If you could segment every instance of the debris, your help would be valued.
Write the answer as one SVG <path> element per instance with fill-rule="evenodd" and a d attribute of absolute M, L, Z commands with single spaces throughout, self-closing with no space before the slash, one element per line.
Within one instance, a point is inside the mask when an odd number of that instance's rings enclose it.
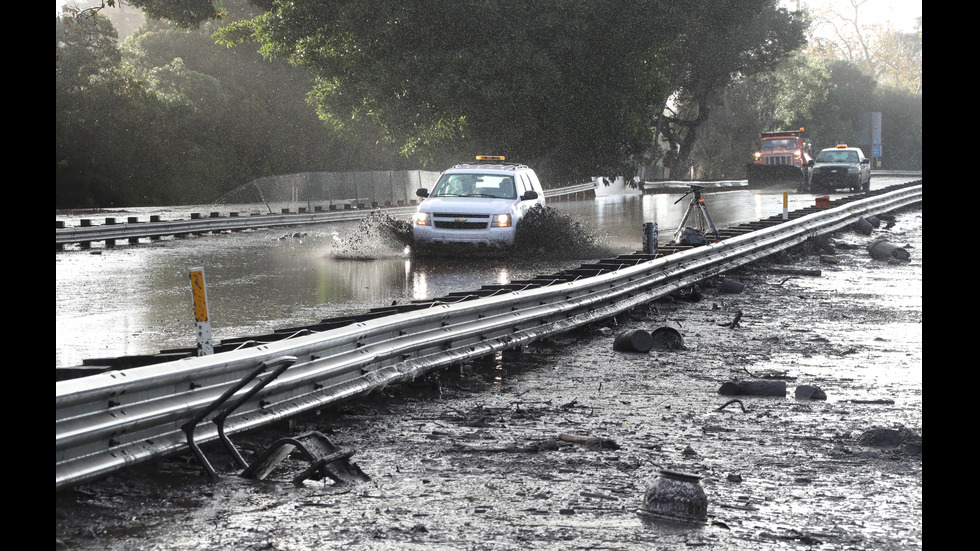
<path fill-rule="evenodd" d="M 788 375 L 786 371 L 779 371 L 769 370 L 755 374 L 749 371 L 743 365 L 742 370 L 750 376 L 752 377 L 764 379 L 773 379 L 794 380 L 796 377 Z"/>
<path fill-rule="evenodd" d="M 605 438 L 591 437 L 563 433 L 558 436 L 559 440 L 584 445 L 591 447 L 606 449 L 620 449 L 620 447 L 614 440 Z"/>
<path fill-rule="evenodd" d="M 736 399 L 732 399 L 727 402 L 718 408 L 717 411 L 721 411 L 729 405 L 736 403 L 739 405 L 743 413 L 747 412 L 747 411 L 743 404 L 740 400 Z"/>
<path fill-rule="evenodd" d="M 643 502 L 640 513 L 651 517 L 655 520 L 696 524 L 703 524 L 707 522 L 707 497 L 700 483 L 700 476 L 660 469 L 658 475 L 644 493 Z"/>
<path fill-rule="evenodd" d="M 702 293 L 697 285 L 693 285 L 691 288 L 683 290 L 674 295 L 674 298 L 686 302 L 699 302 L 702 298 Z"/>
<path fill-rule="evenodd" d="M 669 327 L 661 327 L 651 332 L 652 343 L 651 350 L 680 350 L 684 348 L 683 338 L 677 330 Z"/>
<path fill-rule="evenodd" d="M 823 390 L 816 386 L 810 385 L 800 385 L 796 387 L 795 396 L 798 399 L 804 399 L 823 400 L 827 399 L 826 393 Z"/>
<path fill-rule="evenodd" d="M 556 439 L 546 439 L 523 446 L 515 445 L 502 447 L 484 448 L 455 444 L 450 450 L 454 452 L 467 453 L 537 453 L 545 451 L 554 451 L 559 449 L 559 445 Z"/>
<path fill-rule="evenodd" d="M 858 440 L 858 443 L 864 446 L 882 448 L 896 448 L 903 446 L 907 451 L 911 451 L 915 453 L 921 453 L 921 436 L 903 426 L 896 429 L 890 429 L 879 427 L 874 427 L 861 435 Z"/>
<path fill-rule="evenodd" d="M 780 268 L 769 267 L 764 269 L 765 272 L 779 274 L 797 275 L 816 276 L 821 276 L 821 270 L 811 269 Z"/>
<path fill-rule="evenodd" d="M 596 492 L 586 491 L 582 491 L 579 495 L 586 497 L 602 499 L 609 500 L 613 500 L 615 501 L 620 499 L 618 497 L 602 493 Z"/>
<path fill-rule="evenodd" d="M 888 213 L 883 213 L 876 216 L 885 222 L 885 229 L 889 229 L 893 227 L 896 222 L 896 218 L 894 214 Z"/>
<path fill-rule="evenodd" d="M 874 228 L 874 224 L 867 219 L 861 216 L 858 221 L 854 223 L 852 227 L 854 231 L 860 234 L 865 235 L 870 235 Z"/>
<path fill-rule="evenodd" d="M 883 239 L 879 239 L 868 245 L 867 249 L 873 259 L 885 261 L 896 260 L 904 260 L 906 261 L 910 259 L 910 254 L 906 250 Z"/>
<path fill-rule="evenodd" d="M 654 341 L 652 335 L 648 332 L 644 330 L 631 330 L 619 333 L 614 340 L 613 345 L 613 350 L 621 352 L 638 352 L 643 353 L 647 352 L 653 347 Z"/>
<path fill-rule="evenodd" d="M 719 324 L 719 325 L 728 327 L 729 329 L 733 329 L 737 327 L 741 318 L 743 314 L 740 309 L 736 314 L 734 318 L 731 322 L 723 323 Z"/>
<path fill-rule="evenodd" d="M 735 294 L 742 293 L 744 289 L 744 284 L 736 280 L 725 278 L 721 280 L 719 288 L 722 293 Z"/>
<path fill-rule="evenodd" d="M 744 395 L 767 396 L 780 396 L 784 397 L 786 394 L 786 385 L 785 381 L 756 380 L 757 381 L 731 381 L 723 383 L 719 389 L 718 393 L 722 395 Z"/>

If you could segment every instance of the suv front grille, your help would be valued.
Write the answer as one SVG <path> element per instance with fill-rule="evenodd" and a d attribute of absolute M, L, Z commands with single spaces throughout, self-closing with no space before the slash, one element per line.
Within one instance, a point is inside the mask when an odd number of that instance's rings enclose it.
<path fill-rule="evenodd" d="M 437 220 L 433 223 L 435 228 L 444 229 L 469 230 L 480 230 L 488 228 L 488 222 L 442 221 Z"/>
<path fill-rule="evenodd" d="M 469 214 L 447 213 L 433 213 L 433 224 L 435 228 L 444 229 L 467 230 L 482 230 L 488 227 L 490 219 L 490 215 L 484 214 Z"/>

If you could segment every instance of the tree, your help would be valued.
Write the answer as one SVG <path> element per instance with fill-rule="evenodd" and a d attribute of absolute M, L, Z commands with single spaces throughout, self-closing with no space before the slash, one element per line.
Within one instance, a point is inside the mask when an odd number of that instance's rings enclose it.
<path fill-rule="evenodd" d="M 721 103 L 725 90 L 734 82 L 771 70 L 803 45 L 806 20 L 800 15 L 777 7 L 775 1 L 759 1 L 749 2 L 729 0 L 700 6 L 687 12 L 688 18 L 678 41 L 674 43 L 670 60 L 675 76 L 670 103 L 655 115 L 653 123 L 671 145 L 664 158 L 664 165 L 675 175 L 684 173 L 700 135 L 700 131 L 710 117 L 713 107 Z"/>
<path fill-rule="evenodd" d="M 247 48 L 230 49 L 217 45 L 211 35 L 217 23 L 204 21 L 196 30 L 183 29 L 167 21 L 149 20 L 120 47 L 114 30 L 102 10 L 94 16 L 60 18 L 56 31 L 58 50 L 56 113 L 57 152 L 56 202 L 59 207 L 207 203 L 261 176 L 308 171 L 359 169 L 362 163 L 391 169 L 410 168 L 402 157 L 380 157 L 372 145 L 339 136 L 318 119 L 314 108 L 305 101 L 311 86 L 309 75 L 281 60 L 271 62 Z M 245 2 L 225 2 L 226 17 L 240 16 Z"/>
<path fill-rule="evenodd" d="M 831 80 L 829 72 L 822 63 L 807 56 L 801 52 L 796 52 L 770 72 L 761 72 L 751 76 L 738 78 L 720 94 L 711 119 L 705 125 L 691 155 L 691 163 L 697 167 L 699 176 L 707 179 L 746 178 L 745 168 L 759 144 L 760 132 L 766 130 L 785 130 L 806 127 L 808 138 L 819 140 L 820 130 L 811 124 L 818 118 L 814 110 L 825 103 Z"/>
<path fill-rule="evenodd" d="M 829 8 L 812 9 L 811 16 L 814 22 L 809 33 L 810 53 L 829 62 L 839 60 L 851 62 L 880 83 L 897 86 L 914 94 L 921 94 L 922 71 L 921 16 L 914 32 L 908 33 L 897 31 L 880 25 L 863 24 L 862 9 L 867 0 L 851 0 L 851 10 L 847 13 L 839 13 Z"/>
<path fill-rule="evenodd" d="M 690 95 L 707 116 L 707 95 L 727 84 L 734 74 L 763 69 L 802 41 L 800 26 L 771 0 L 714 3 L 705 0 L 645 1 L 545 0 L 529 3 L 512 0 L 421 1 L 409 6 L 395 0 L 356 0 L 273 2 L 267 14 L 222 31 L 221 37 L 229 45 L 255 39 L 269 57 L 280 57 L 309 68 L 316 78 L 314 93 L 322 118 L 339 128 L 374 133 L 379 143 L 426 162 L 443 164 L 486 148 L 533 162 L 543 173 L 560 180 L 631 171 L 631 161 L 651 145 L 653 111 L 676 89 Z"/>

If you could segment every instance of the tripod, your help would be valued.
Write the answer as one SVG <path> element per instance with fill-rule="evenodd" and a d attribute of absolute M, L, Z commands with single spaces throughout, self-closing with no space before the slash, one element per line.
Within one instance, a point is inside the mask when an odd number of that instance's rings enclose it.
<path fill-rule="evenodd" d="M 687 210 L 671 240 L 668 245 L 675 245 L 680 244 L 683 233 L 688 224 L 690 216 L 694 215 L 693 225 L 691 227 L 699 231 L 702 236 L 707 235 L 709 228 L 717 240 L 718 232 L 708 213 L 707 209 L 701 196 L 701 191 L 704 186 L 690 185 L 691 190 L 678 199 L 674 204 L 678 203 L 693 192 L 694 196 L 690 202 Z"/>

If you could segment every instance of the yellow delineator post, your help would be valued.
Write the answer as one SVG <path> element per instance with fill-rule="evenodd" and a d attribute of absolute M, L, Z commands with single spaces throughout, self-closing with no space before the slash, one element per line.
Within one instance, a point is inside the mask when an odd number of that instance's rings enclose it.
<path fill-rule="evenodd" d="M 192 268 L 189 273 L 194 310 L 196 328 L 198 345 L 198 356 L 210 355 L 214 352 L 211 340 L 211 331 L 207 309 L 207 301 L 204 272 L 202 268 Z"/>
<path fill-rule="evenodd" d="M 788 192 L 784 192 L 783 195 L 783 211 L 782 216 L 783 220 L 788 220 Z"/>

